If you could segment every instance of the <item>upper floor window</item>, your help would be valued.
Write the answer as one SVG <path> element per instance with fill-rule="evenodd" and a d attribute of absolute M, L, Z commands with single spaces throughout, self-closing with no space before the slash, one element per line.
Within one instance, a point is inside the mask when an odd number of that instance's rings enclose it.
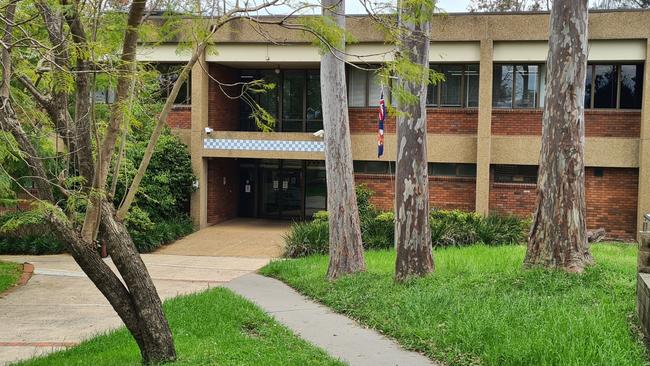
<path fill-rule="evenodd" d="M 585 90 L 585 108 L 591 108 L 612 109 L 616 108 L 625 109 L 641 109 L 644 69 L 642 64 L 589 64 L 587 70 Z"/>
<path fill-rule="evenodd" d="M 494 181 L 498 183 L 521 183 L 536 184 L 537 182 L 538 167 L 533 165 L 494 165 Z"/>
<path fill-rule="evenodd" d="M 248 93 L 247 97 L 269 113 L 276 120 L 275 131 L 282 132 L 314 132 L 322 129 L 322 112 L 320 88 L 320 72 L 316 70 L 281 70 L 242 70 L 240 76 L 242 83 L 249 83 L 254 80 L 262 80 L 266 83 L 274 84 L 275 88 L 262 93 Z M 240 104 L 240 126 L 242 130 L 254 131 L 258 128 L 250 117 L 252 112 L 250 104 L 242 100 Z"/>
<path fill-rule="evenodd" d="M 493 82 L 493 107 L 498 108 L 538 108 L 543 106 L 543 100 L 545 72 L 545 66 L 537 64 L 500 64 L 494 65 Z"/>
<path fill-rule="evenodd" d="M 382 87 L 381 78 L 376 71 L 359 69 L 355 67 L 350 67 L 348 70 L 348 101 L 349 107 L 364 107 L 377 106 L 381 97 Z M 385 88 L 384 98 L 388 103 L 389 94 L 388 92 L 389 88 Z"/>
<path fill-rule="evenodd" d="M 160 95 L 162 100 L 166 100 L 170 94 L 179 75 L 185 65 L 184 64 L 162 63 L 156 64 L 156 70 L 160 73 L 159 77 L 160 89 Z M 181 105 L 185 105 L 190 104 L 191 90 L 191 82 L 189 74 L 187 80 L 182 85 L 174 102 L 174 104 Z"/>
<path fill-rule="evenodd" d="M 427 97 L 427 105 L 435 107 L 478 107 L 479 89 L 479 64 L 473 64 L 463 65 L 461 64 L 448 64 L 444 65 L 431 65 L 432 69 L 444 75 L 444 80 L 434 85 L 429 85 Z"/>

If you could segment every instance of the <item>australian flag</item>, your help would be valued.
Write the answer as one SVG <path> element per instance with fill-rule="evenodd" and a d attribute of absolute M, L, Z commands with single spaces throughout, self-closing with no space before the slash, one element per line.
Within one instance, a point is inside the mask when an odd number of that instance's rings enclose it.
<path fill-rule="evenodd" d="M 378 132 L 377 136 L 378 150 L 378 158 L 382 157 L 384 150 L 384 124 L 387 112 L 385 103 L 384 99 L 383 90 L 379 101 Z"/>

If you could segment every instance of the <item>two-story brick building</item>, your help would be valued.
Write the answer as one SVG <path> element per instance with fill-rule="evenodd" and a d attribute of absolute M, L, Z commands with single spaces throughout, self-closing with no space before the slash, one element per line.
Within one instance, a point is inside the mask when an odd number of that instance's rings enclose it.
<path fill-rule="evenodd" d="M 217 52 L 208 51 L 193 70 L 190 87 L 186 87 L 167 123 L 189 145 L 199 188 L 192 199 L 192 215 L 199 228 L 235 217 L 303 218 L 327 207 L 322 139 L 312 134 L 322 128 L 322 107 L 320 99 L 319 52 L 302 33 L 269 26 L 261 33 L 245 21 L 233 22 L 216 36 Z M 433 19 L 430 55 L 431 67 L 445 75 L 445 81 L 430 88 L 428 95 L 428 148 L 431 207 L 529 215 L 533 212 L 544 99 L 548 30 L 548 13 L 509 13 L 505 14 L 453 14 Z M 630 239 L 636 236 L 643 213 L 650 211 L 650 19 L 650 11 L 591 12 L 589 23 L 589 68 L 585 101 L 587 227 L 604 227 L 612 238 Z M 348 97 L 356 184 L 366 183 L 375 193 L 375 205 L 391 210 L 394 198 L 395 122 L 390 117 L 386 123 L 385 156 L 378 160 L 376 153 L 377 105 L 382 88 L 389 97 L 389 85 L 382 86 L 374 72 L 348 68 Z M 377 66 L 391 57 L 391 48 L 368 16 L 350 16 L 347 27 L 359 42 L 348 47 L 349 62 Z M 262 78 L 277 85 L 270 93 L 251 96 L 278 119 L 274 132 L 260 132 L 250 118 L 250 106 L 239 98 L 240 88 L 226 85 Z M 159 45 L 140 45 L 139 60 L 161 63 L 181 63 L 189 58 L 189 52 L 178 52 L 176 43 Z M 280 44 L 269 42 L 269 36 Z"/>

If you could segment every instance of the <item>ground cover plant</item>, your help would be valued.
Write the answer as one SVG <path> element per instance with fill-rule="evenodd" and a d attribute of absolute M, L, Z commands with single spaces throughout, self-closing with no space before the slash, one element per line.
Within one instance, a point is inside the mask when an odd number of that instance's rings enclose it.
<path fill-rule="evenodd" d="M 179 360 L 167 365 L 208 365 L 231 366 L 262 365 L 342 365 L 319 349 L 298 338 L 251 303 L 223 288 L 216 288 L 203 293 L 176 298 L 165 302 L 164 307 L 173 332 Z M 55 366 L 92 365 L 96 366 L 111 365 L 141 365 L 140 355 L 135 343 L 127 331 L 123 328 L 105 335 L 98 336 L 70 349 L 20 363 L 18 365 L 40 365 Z"/>
<path fill-rule="evenodd" d="M 14 263 L 0 262 L 0 294 L 7 290 L 15 284 L 19 278 L 22 272 L 21 265 Z"/>
<path fill-rule="evenodd" d="M 325 281 L 327 258 L 320 255 L 297 259 L 274 261 L 261 270 L 263 274 L 280 279 L 305 294 L 397 340 L 406 348 L 421 351 L 433 359 L 452 365 L 647 365 L 647 357 L 637 329 L 635 307 L 636 246 L 621 244 L 599 244 L 591 247 L 597 263 L 582 275 L 570 274 L 560 271 L 522 270 L 522 261 L 526 249 L 522 246 L 484 246 L 435 248 L 436 272 L 426 277 L 401 284 L 394 283 L 395 251 L 366 251 L 367 272 L 343 278 L 335 282 Z"/>
<path fill-rule="evenodd" d="M 507 215 L 493 213 L 487 216 L 458 210 L 446 210 L 432 209 L 429 215 L 429 222 L 433 247 L 464 246 L 480 243 L 491 245 L 519 244 L 525 241 L 530 225 L 530 220 Z M 393 212 L 377 210 L 370 202 L 373 192 L 361 184 L 357 189 L 357 202 L 359 210 L 362 238 L 364 249 L 388 249 L 394 247 L 394 236 L 395 216 Z M 328 222 L 328 211 L 320 211 L 314 214 L 313 220 L 294 223 L 285 237 L 285 257 L 296 258 L 316 254 L 327 254 L 329 249 Z"/>

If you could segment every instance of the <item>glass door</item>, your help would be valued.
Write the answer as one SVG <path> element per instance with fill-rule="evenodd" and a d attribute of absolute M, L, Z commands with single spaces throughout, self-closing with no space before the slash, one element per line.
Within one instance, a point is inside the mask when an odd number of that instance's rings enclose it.
<path fill-rule="evenodd" d="M 279 161 L 269 160 L 264 160 L 260 162 L 261 189 L 260 216 L 265 217 L 280 217 L 280 204 L 279 204 L 281 193 L 281 174 Z"/>
<path fill-rule="evenodd" d="M 282 192 L 280 205 L 281 209 L 281 217 L 286 219 L 297 218 L 302 218 L 302 212 L 303 197 L 302 188 L 302 168 L 293 168 L 289 166 L 287 168 L 283 168 L 282 175 Z"/>

